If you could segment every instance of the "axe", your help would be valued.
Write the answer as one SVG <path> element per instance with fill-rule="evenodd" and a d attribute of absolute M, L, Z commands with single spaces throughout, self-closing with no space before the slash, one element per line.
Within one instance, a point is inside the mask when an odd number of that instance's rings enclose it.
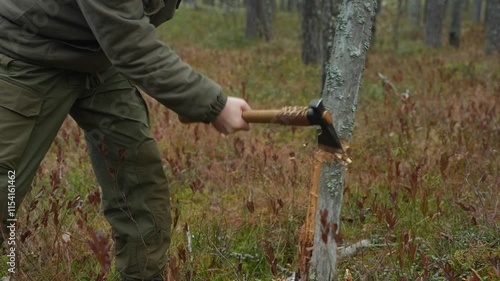
<path fill-rule="evenodd" d="M 321 131 L 318 135 L 318 143 L 319 147 L 328 152 L 333 153 L 338 153 L 343 154 L 344 150 L 333 125 L 331 113 L 324 107 L 322 99 L 312 100 L 308 107 L 302 107 L 290 106 L 275 110 L 254 110 L 244 111 L 242 114 L 242 118 L 249 123 L 272 123 L 293 126 L 307 126 L 320 125 Z"/>

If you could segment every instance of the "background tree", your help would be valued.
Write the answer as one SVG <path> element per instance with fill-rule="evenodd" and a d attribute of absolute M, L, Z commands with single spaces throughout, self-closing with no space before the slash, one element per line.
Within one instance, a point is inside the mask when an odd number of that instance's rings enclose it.
<path fill-rule="evenodd" d="M 322 50 L 321 49 L 322 57 L 322 65 L 321 84 L 321 88 L 323 88 L 325 83 L 326 77 L 326 67 L 330 57 L 332 53 L 333 44 L 335 35 L 336 23 L 337 18 L 339 13 L 340 0 L 321 0 L 322 3 L 321 7 L 322 11 L 322 40 L 321 44 Z"/>
<path fill-rule="evenodd" d="M 420 26 L 421 5 L 421 1 L 419 0 L 408 0 L 408 13 L 410 21 L 412 27 L 417 28 Z"/>
<path fill-rule="evenodd" d="M 500 51 L 500 0 L 488 0 L 487 15 L 487 20 L 485 49 L 487 54 L 492 54 L 497 51 Z"/>
<path fill-rule="evenodd" d="M 377 8 L 375 17 L 374 22 L 372 26 L 372 39 L 373 43 L 375 41 L 376 33 L 377 23 L 376 25 L 377 19 L 377 17 L 380 13 L 382 9 L 382 6 L 383 0 L 377 0 Z"/>
<path fill-rule="evenodd" d="M 451 0 L 451 19 L 449 33 L 449 44 L 457 48 L 460 46 L 461 29 L 462 15 L 464 3 L 464 0 Z"/>
<path fill-rule="evenodd" d="M 396 17 L 396 18 L 393 25 L 393 47 L 394 51 L 397 51 L 399 46 L 399 29 L 401 17 L 402 17 L 403 9 L 404 3 L 403 5 L 403 0 L 397 0 Z"/>
<path fill-rule="evenodd" d="M 425 7 L 425 25 L 424 40 L 425 44 L 435 47 L 441 47 L 442 25 L 443 19 L 445 12 L 446 4 L 446 0 L 427 0 Z"/>
<path fill-rule="evenodd" d="M 472 15 L 472 20 L 475 22 L 480 22 L 481 20 L 482 11 L 483 5 L 483 0 L 474 0 L 473 4 Z"/>
<path fill-rule="evenodd" d="M 253 1 L 249 0 L 245 0 L 246 16 L 246 36 L 252 38 L 259 36 L 258 35 L 257 28 L 257 21 L 258 1 L 262 1 L 260 0 Z"/>
<path fill-rule="evenodd" d="M 322 94 L 326 107 L 332 111 L 335 126 L 341 139 L 347 142 L 351 139 L 354 123 L 354 117 L 358 101 L 358 94 L 362 76 L 365 65 L 366 55 L 371 39 L 373 21 L 376 11 L 376 0 L 343 0 L 341 6 L 331 54 L 326 69 L 326 79 Z M 316 197 L 311 195 L 310 200 L 316 208 L 308 211 L 308 218 L 303 229 L 308 233 L 308 228 L 311 217 L 315 218 L 312 251 L 309 269 L 299 268 L 300 280 L 320 280 L 325 281 L 334 280 L 336 274 L 337 248 L 337 242 L 339 235 L 340 217 L 345 175 L 345 163 L 337 158 L 318 152 L 315 157 L 316 163 L 313 175 L 313 183 L 318 176 L 319 184 Z M 307 242 L 301 241 L 301 255 L 308 256 L 307 247 Z"/>
<path fill-rule="evenodd" d="M 309 0 L 304 3 L 303 7 L 302 28 L 302 61 L 306 64 L 312 64 L 320 62 L 322 58 L 322 50 L 321 46 L 322 41 L 321 34 L 321 25 L 322 13 L 321 0 Z"/>
<path fill-rule="evenodd" d="M 246 12 L 246 37 L 255 37 L 260 36 L 264 37 L 266 41 L 270 41 L 273 37 L 272 16 L 272 0 L 245 0 Z"/>
<path fill-rule="evenodd" d="M 297 0 L 288 0 L 287 6 L 287 10 L 289 11 L 293 11 L 297 10 L 299 5 L 299 1 Z"/>

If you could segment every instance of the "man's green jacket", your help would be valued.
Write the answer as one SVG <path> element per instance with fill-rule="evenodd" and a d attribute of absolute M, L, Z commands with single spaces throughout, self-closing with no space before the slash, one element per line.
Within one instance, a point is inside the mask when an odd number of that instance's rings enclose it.
<path fill-rule="evenodd" d="M 212 122 L 223 108 L 227 98 L 222 92 L 220 86 L 208 78 L 198 73 L 185 63 L 165 44 L 155 37 L 155 28 L 166 21 L 172 18 L 180 0 L 0 0 L 0 52 L 8 56 L 38 65 L 82 72 L 97 73 L 104 71 L 112 65 L 134 84 L 169 108 L 191 121 Z"/>

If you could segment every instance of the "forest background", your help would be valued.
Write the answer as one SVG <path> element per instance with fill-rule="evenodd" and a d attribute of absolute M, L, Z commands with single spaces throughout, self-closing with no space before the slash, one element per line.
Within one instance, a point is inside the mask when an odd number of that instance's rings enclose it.
<path fill-rule="evenodd" d="M 352 162 L 347 168 L 341 220 L 341 249 L 361 244 L 354 253 L 341 252 L 337 266 L 339 281 L 350 275 L 355 280 L 497 280 L 500 276 L 500 136 L 500 57 L 495 50 L 486 52 L 486 4 L 477 12 L 473 1 L 462 1 L 459 46 L 450 41 L 452 6 L 445 3 L 439 44 L 427 41 L 423 9 L 415 25 L 407 1 L 383 1 L 377 17 L 375 37 L 369 50 L 362 84 L 354 134 L 348 150 Z M 316 148 L 316 128 L 293 128 L 274 125 L 253 125 L 251 132 L 223 137 L 207 125 L 180 123 L 175 115 L 148 97 L 153 134 L 158 141 L 170 182 L 174 223 L 169 271 L 171 280 L 285 280 L 296 272 L 299 234 L 307 209 L 313 155 Z M 158 36 L 167 43 L 186 61 L 221 84 L 227 94 L 246 98 L 253 108 L 277 108 L 287 105 L 306 105 L 321 94 L 322 62 L 303 63 L 302 6 L 291 1 L 276 6 L 271 14 L 272 29 L 257 27 L 255 34 L 249 34 L 244 7 L 229 1 L 194 2 L 186 0 L 173 20 L 158 30 Z M 113 266 L 111 231 L 101 212 L 100 191 L 90 166 L 82 131 L 68 118 L 39 170 L 31 194 L 25 200 L 18 214 L 18 280 L 118 280 L 118 275 Z M 1 255 L 0 272 L 7 272 L 7 257 Z"/>

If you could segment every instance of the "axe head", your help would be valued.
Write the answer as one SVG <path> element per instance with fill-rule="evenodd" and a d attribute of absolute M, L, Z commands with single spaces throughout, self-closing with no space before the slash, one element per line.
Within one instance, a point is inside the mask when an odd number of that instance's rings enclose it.
<path fill-rule="evenodd" d="M 318 144 L 320 148 L 331 153 L 338 153 L 343 154 L 344 152 L 342 145 L 334 128 L 331 113 L 327 110 L 325 108 L 323 104 L 322 99 L 312 100 L 309 106 L 307 113 L 307 118 L 311 125 L 318 125 L 321 127 L 321 131 L 318 136 Z"/>

